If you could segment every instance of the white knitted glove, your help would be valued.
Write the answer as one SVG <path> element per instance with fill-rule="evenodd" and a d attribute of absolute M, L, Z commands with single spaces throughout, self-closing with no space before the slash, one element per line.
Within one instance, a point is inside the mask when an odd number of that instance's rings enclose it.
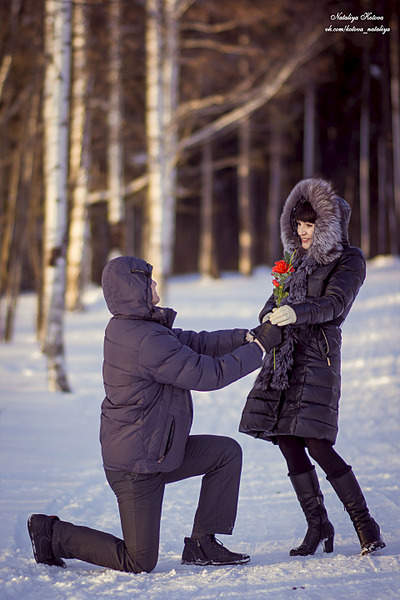
<path fill-rule="evenodd" d="M 271 316 L 270 317 L 270 322 L 275 325 L 281 326 L 285 326 L 296 322 L 297 318 L 296 314 L 293 308 L 288 305 L 284 305 L 278 308 L 274 308 Z"/>

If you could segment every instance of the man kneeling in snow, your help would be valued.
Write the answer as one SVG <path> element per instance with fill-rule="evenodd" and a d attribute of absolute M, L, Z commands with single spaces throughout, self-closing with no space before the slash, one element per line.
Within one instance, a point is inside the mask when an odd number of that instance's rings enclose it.
<path fill-rule="evenodd" d="M 243 564 L 250 560 L 249 555 L 231 552 L 215 538 L 215 533 L 231 534 L 235 523 L 242 461 L 240 444 L 228 437 L 209 435 L 189 435 L 193 414 L 190 390 L 205 391 L 219 389 L 244 376 L 261 366 L 263 353 L 281 342 L 281 330 L 267 322 L 252 330 L 254 342 L 246 341 L 247 330 L 238 329 L 198 333 L 171 328 L 176 314 L 171 308 L 157 308 L 156 282 L 151 279 L 152 267 L 143 260 L 132 257 L 119 257 L 110 261 L 104 269 L 102 283 L 107 306 L 113 315 L 105 331 L 103 374 L 106 396 L 102 405 L 100 438 L 106 477 L 118 500 L 123 540 L 109 534 L 63 521 L 56 516 L 34 514 L 29 517 L 28 526 L 36 562 L 65 567 L 64 558 L 74 558 L 117 570 L 136 573 L 154 570 L 158 558 L 161 511 L 165 484 L 203 474 L 201 490 L 191 536 L 184 539 L 183 564 L 208 565 Z"/>

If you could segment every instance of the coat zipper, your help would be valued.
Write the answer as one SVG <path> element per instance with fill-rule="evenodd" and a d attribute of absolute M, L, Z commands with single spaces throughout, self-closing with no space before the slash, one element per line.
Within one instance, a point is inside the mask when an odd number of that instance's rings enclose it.
<path fill-rule="evenodd" d="M 323 328 L 321 326 L 321 331 L 325 340 L 326 346 L 326 357 L 328 366 L 331 366 L 331 362 L 329 356 L 330 349 L 327 337 Z"/>

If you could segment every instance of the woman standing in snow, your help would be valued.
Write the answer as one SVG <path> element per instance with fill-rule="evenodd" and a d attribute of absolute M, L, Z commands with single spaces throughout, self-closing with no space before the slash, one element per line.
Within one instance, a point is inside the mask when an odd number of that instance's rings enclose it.
<path fill-rule="evenodd" d="M 282 305 L 277 308 L 274 294 L 269 298 L 260 314 L 260 321 L 267 320 L 283 328 L 284 340 L 280 347 L 268 353 L 253 388 L 249 394 L 241 419 L 240 432 L 277 443 L 288 465 L 289 476 L 306 519 L 308 527 L 303 543 L 289 552 L 292 556 L 313 554 L 322 540 L 326 552 L 333 552 L 334 529 L 328 518 L 315 469 L 308 456 L 320 465 L 351 518 L 361 544 L 361 554 L 367 554 L 385 546 L 378 525 L 370 515 L 366 502 L 352 469 L 334 450 L 338 427 L 338 408 L 341 384 L 341 325 L 347 316 L 365 277 L 365 261 L 360 250 L 349 245 L 347 232 L 351 209 L 343 199 L 337 196 L 329 183 L 320 179 L 307 179 L 299 182 L 288 195 L 281 217 L 281 237 L 285 251 L 292 254 L 294 271 L 286 279 L 285 294 Z"/>

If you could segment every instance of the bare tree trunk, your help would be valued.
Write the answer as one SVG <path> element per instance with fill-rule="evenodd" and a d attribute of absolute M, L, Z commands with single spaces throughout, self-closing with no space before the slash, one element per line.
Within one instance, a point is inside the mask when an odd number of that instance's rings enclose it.
<path fill-rule="evenodd" d="M 109 3 L 110 19 L 110 75 L 109 79 L 110 85 L 110 103 L 108 115 L 109 138 L 108 153 L 108 185 L 110 192 L 108 203 L 108 218 L 111 230 L 111 252 L 115 253 L 123 250 L 125 246 L 124 233 L 123 227 L 125 214 L 123 184 L 122 124 L 122 87 L 121 72 L 122 68 L 121 51 L 121 0 L 114 0 Z"/>
<path fill-rule="evenodd" d="M 280 250 L 279 231 L 279 223 L 281 204 L 282 163 L 282 125 L 277 109 L 270 111 L 271 119 L 270 148 L 269 190 L 268 199 L 267 221 L 268 243 L 268 258 L 271 262 L 277 259 Z"/>
<path fill-rule="evenodd" d="M 253 268 L 253 238 L 254 234 L 252 220 L 251 199 L 250 174 L 251 166 L 250 162 L 251 146 L 251 118 L 248 114 L 239 124 L 239 151 L 238 176 L 239 227 L 239 272 L 245 275 L 250 275 Z M 242 77 L 245 78 L 249 76 L 249 62 L 247 58 L 241 58 L 239 65 L 239 70 Z M 242 33 L 239 38 L 239 43 L 243 46 L 249 45 L 249 35 L 246 33 Z"/>
<path fill-rule="evenodd" d="M 148 155 L 147 222 L 147 230 L 146 257 L 154 268 L 154 278 L 158 281 L 161 299 L 165 292 L 165 283 L 172 267 L 173 247 L 175 228 L 175 202 L 177 146 L 177 125 L 175 117 L 178 88 L 178 39 L 177 0 L 147 0 L 146 50 L 147 54 L 146 67 L 147 72 L 146 87 L 146 128 Z"/>
<path fill-rule="evenodd" d="M 1 248 L 0 267 L 0 339 L 6 340 L 6 327 L 7 299 L 3 303 L 3 297 L 9 297 L 9 293 L 11 282 L 10 280 L 11 276 L 13 257 L 13 245 L 15 245 L 15 231 L 17 223 L 17 205 L 20 175 L 22 167 L 24 146 L 22 142 L 23 138 L 23 127 L 21 126 L 20 140 L 17 147 L 14 151 L 9 185 L 8 190 L 8 199 L 6 215 Z"/>
<path fill-rule="evenodd" d="M 163 109 L 164 113 L 164 127 L 165 163 L 165 218 L 163 230 L 164 245 L 164 279 L 171 275 L 173 258 L 173 250 L 175 234 L 176 177 L 177 147 L 177 122 L 175 117 L 178 103 L 178 91 L 179 69 L 178 55 L 179 41 L 179 31 L 177 15 L 177 0 L 165 0 L 165 50 L 163 54 L 163 79 L 164 101 Z"/>
<path fill-rule="evenodd" d="M 202 276 L 207 277 L 219 277 L 215 244 L 213 200 L 213 165 L 211 141 L 206 141 L 203 145 L 201 173 L 202 173 L 201 200 L 200 231 L 199 266 L 199 271 Z"/>
<path fill-rule="evenodd" d="M 45 82 L 44 113 L 44 161 L 45 195 L 44 250 L 43 308 L 44 316 L 43 348 L 48 360 L 48 385 L 50 390 L 69 391 L 65 366 L 64 347 L 65 250 L 67 227 L 67 178 L 68 156 L 68 128 L 71 38 L 71 0 L 66 0 L 60 4 L 57 0 L 46 0 L 45 11 L 45 39 L 47 60 Z"/>
<path fill-rule="evenodd" d="M 8 13 L 9 21 L 8 25 L 9 29 L 9 40 L 5 42 L 5 47 L 2 48 L 3 54 L 0 66 L 0 101 L 2 100 L 4 87 L 13 61 L 13 47 L 16 37 L 19 33 L 18 26 L 19 25 L 18 20 L 23 0 L 8 0 Z M 3 27 L 6 24 L 2 23 Z"/>
<path fill-rule="evenodd" d="M 43 242 L 41 236 L 42 228 L 39 224 L 42 211 L 42 200 L 44 196 L 43 165 L 42 157 L 36 151 L 33 156 L 33 168 L 32 183 L 30 191 L 30 198 L 29 213 L 27 235 L 27 242 L 29 246 L 29 258 L 34 274 L 33 284 L 37 297 L 36 324 L 36 335 L 40 344 L 44 321 L 43 308 Z M 34 143 L 36 146 L 43 147 L 43 141 L 41 133 L 37 133 Z M 42 124 L 39 116 L 43 114 L 42 98 L 40 98 L 38 113 L 38 129 Z"/>
<path fill-rule="evenodd" d="M 7 285 L 5 327 L 4 341 L 11 341 L 13 336 L 15 317 L 21 282 L 22 268 L 25 257 L 27 242 L 27 232 L 30 215 L 32 182 L 33 176 L 36 137 L 38 122 L 40 102 L 40 91 L 38 87 L 34 94 L 23 131 L 20 147 L 20 169 L 21 175 L 15 190 L 18 197 L 16 203 L 14 234 Z"/>
<path fill-rule="evenodd" d="M 386 156 L 386 141 L 383 133 L 378 142 L 378 208 L 377 231 L 377 250 L 378 254 L 384 254 L 386 249 L 386 193 L 387 179 Z"/>
<path fill-rule="evenodd" d="M 358 174 L 356 170 L 348 169 L 346 173 L 344 187 L 344 197 L 351 206 L 358 208 L 357 201 L 358 203 Z M 349 163 L 356 161 L 358 156 L 358 136 L 353 130 L 350 134 L 349 149 Z M 351 232 L 356 231 L 358 236 L 360 228 L 359 225 L 358 211 L 354 207 L 350 224 L 351 231 L 349 233 L 351 240 L 353 236 Z M 358 241 L 354 243 L 360 244 Z M 356 134 L 357 136 L 357 142 L 356 139 Z"/>
<path fill-rule="evenodd" d="M 14 331 L 15 315 L 17 306 L 17 302 L 21 283 L 22 262 L 15 257 L 13 258 L 10 270 L 10 277 L 9 286 L 7 290 L 7 309 L 5 323 L 5 332 L 4 339 L 7 343 L 12 340 Z"/>
<path fill-rule="evenodd" d="M 246 117 L 239 125 L 239 163 L 238 167 L 239 185 L 239 272 L 245 275 L 250 275 L 253 268 L 253 231 L 251 207 L 250 176 L 250 163 L 251 141 L 250 118 Z"/>
<path fill-rule="evenodd" d="M 315 86 L 313 82 L 309 82 L 305 90 L 304 103 L 304 127 L 303 150 L 303 175 L 305 178 L 312 177 L 315 171 L 315 98 L 316 100 Z"/>
<path fill-rule="evenodd" d="M 87 56 L 86 40 L 88 34 L 86 8 L 85 4 L 75 4 L 73 8 L 73 69 L 70 138 L 70 171 L 69 176 L 71 195 L 71 203 L 67 257 L 67 273 L 66 306 L 68 310 L 81 310 L 83 306 L 82 296 L 84 284 L 84 278 L 87 272 L 85 267 L 87 260 L 87 255 L 86 251 L 89 233 L 87 207 L 89 179 L 89 149 L 87 103 L 88 81 Z"/>
<path fill-rule="evenodd" d="M 397 12 L 397 3 L 393 2 L 391 22 L 390 43 L 391 81 L 392 120 L 393 152 L 393 171 L 394 199 L 396 219 L 396 228 L 397 248 L 399 247 L 398 240 L 398 235 L 400 224 L 400 77 L 399 54 L 400 50 L 399 45 L 399 18 Z"/>
<path fill-rule="evenodd" d="M 165 159 L 165 154 L 163 142 L 163 108 L 162 45 L 162 7 L 161 0 L 147 0 L 146 59 L 146 127 L 148 159 L 147 213 L 146 259 L 153 265 L 153 277 L 157 280 L 162 296 L 165 271 L 163 245 L 163 225 L 165 214 L 165 182 L 163 176 L 165 169 L 164 163 Z"/>
<path fill-rule="evenodd" d="M 367 259 L 370 255 L 370 182 L 369 178 L 370 166 L 370 152 L 369 148 L 370 140 L 370 123 L 369 110 L 370 94 L 369 55 L 369 49 L 366 44 L 363 50 L 363 76 L 360 121 L 360 203 L 361 225 L 361 248 Z"/>

